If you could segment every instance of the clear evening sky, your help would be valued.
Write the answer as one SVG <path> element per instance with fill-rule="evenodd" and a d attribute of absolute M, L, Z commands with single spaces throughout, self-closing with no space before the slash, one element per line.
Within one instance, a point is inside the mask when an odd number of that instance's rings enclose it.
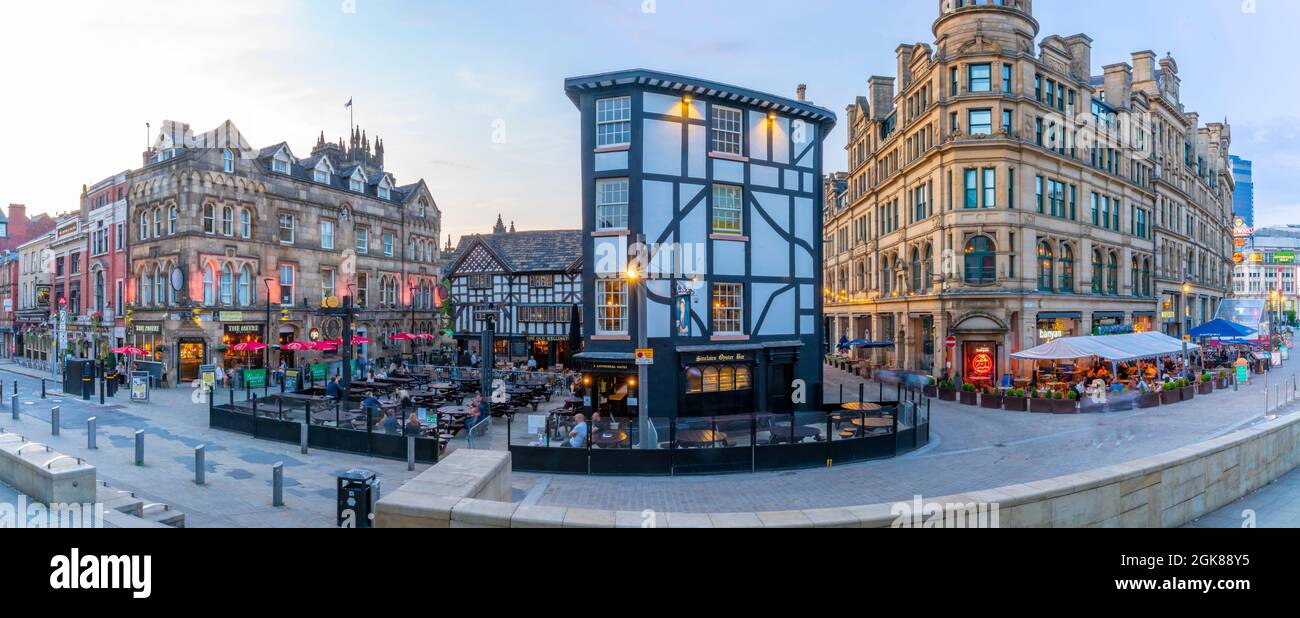
<path fill-rule="evenodd" d="M 0 49 L 5 67 L 0 112 L 8 138 L 0 153 L 0 203 L 26 203 L 34 213 L 75 210 L 81 186 L 140 164 L 146 122 L 183 121 L 202 133 L 231 118 L 256 148 L 286 140 L 303 157 L 322 131 L 335 140 L 348 132 L 347 100 L 355 97 L 357 123 L 385 140 L 388 166 L 402 184 L 426 178 L 444 214 L 444 236 L 489 231 L 498 212 L 521 229 L 578 228 L 578 115 L 561 90 L 566 77 L 627 68 L 649 68 L 698 76 L 793 97 L 796 83 L 808 83 L 810 99 L 841 114 L 855 96 L 865 92 L 869 75 L 895 75 L 897 44 L 934 41 L 930 29 L 939 2 L 932 0 L 463 0 L 53 0 L 4 3 L 0 11 Z M 1255 161 L 1257 225 L 1300 223 L 1300 89 L 1289 61 L 1300 4 L 1292 0 L 1089 0 L 1037 0 L 1035 9 L 1044 35 L 1086 33 L 1094 39 L 1093 74 L 1141 49 L 1173 53 L 1181 68 L 1183 103 L 1205 122 L 1228 118 L 1233 125 L 1233 152 Z M 828 137 L 828 172 L 845 169 L 844 132 Z"/>

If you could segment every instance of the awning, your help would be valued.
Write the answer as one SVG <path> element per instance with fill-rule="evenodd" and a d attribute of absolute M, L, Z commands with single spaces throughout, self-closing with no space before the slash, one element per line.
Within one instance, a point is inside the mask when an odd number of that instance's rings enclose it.
<path fill-rule="evenodd" d="M 1107 360 L 1119 362 L 1149 359 L 1180 355 L 1184 350 L 1191 351 L 1200 349 L 1199 345 L 1184 342 L 1160 333 L 1143 333 L 1093 337 L 1072 337 L 1059 339 L 1044 345 L 1012 355 L 1012 358 L 1023 360 L 1067 360 L 1092 357 L 1099 357 Z"/>
<path fill-rule="evenodd" d="M 1124 312 L 1095 312 L 1093 315 L 1095 319 L 1123 319 L 1125 316 Z"/>
<path fill-rule="evenodd" d="M 1082 319 L 1082 312 L 1040 312 L 1037 316 L 1039 320 L 1056 319 L 1075 319 L 1077 320 Z"/>

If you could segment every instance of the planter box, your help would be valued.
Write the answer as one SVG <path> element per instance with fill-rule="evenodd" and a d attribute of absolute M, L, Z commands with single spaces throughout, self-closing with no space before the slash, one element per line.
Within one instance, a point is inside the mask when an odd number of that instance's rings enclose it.
<path fill-rule="evenodd" d="M 1215 385 L 1211 382 L 1200 382 L 1197 386 L 1197 393 L 1200 395 L 1209 395 L 1213 393 L 1215 389 Z"/>
<path fill-rule="evenodd" d="M 981 407 L 987 409 L 1002 409 L 1004 404 L 1004 396 L 1000 395 L 983 394 L 981 398 Z"/>
<path fill-rule="evenodd" d="M 1137 404 L 1140 409 L 1145 409 L 1157 407 L 1161 405 L 1161 393 L 1155 392 L 1150 393 L 1143 393 L 1138 397 Z"/>
<path fill-rule="evenodd" d="M 1226 379 L 1217 380 L 1217 385 L 1216 385 L 1219 390 L 1226 390 L 1232 388 L 1232 383 L 1230 379 Z"/>
<path fill-rule="evenodd" d="M 1049 414 L 1054 412 L 1054 400 L 1048 399 L 1033 398 L 1029 400 L 1030 402 L 1030 412 L 1035 413 L 1047 413 Z"/>
<path fill-rule="evenodd" d="M 1182 400 L 1182 394 L 1180 389 L 1176 389 L 1169 391 L 1161 391 L 1160 396 L 1162 405 L 1169 405 L 1181 402 Z"/>
<path fill-rule="evenodd" d="M 960 403 L 963 405 L 972 406 L 976 406 L 978 402 L 978 395 L 979 394 L 961 391 L 960 394 Z"/>
<path fill-rule="evenodd" d="M 941 401 L 954 402 L 957 400 L 957 390 L 944 390 L 940 389 L 938 392 L 938 397 Z"/>
<path fill-rule="evenodd" d="M 1189 386 L 1182 388 L 1182 401 L 1190 401 L 1195 398 L 1197 390 L 1197 386 Z"/>
<path fill-rule="evenodd" d="M 923 386 L 923 394 L 927 397 L 934 398 L 938 396 L 938 390 L 937 386 Z"/>
<path fill-rule="evenodd" d="M 1007 397 L 1004 401 L 1006 411 L 1021 412 L 1027 412 L 1029 408 L 1029 399 L 1025 398 L 1017 398 Z"/>
<path fill-rule="evenodd" d="M 1060 400 L 1053 400 L 1053 414 L 1078 414 L 1078 407 L 1077 402 L 1067 399 Z"/>

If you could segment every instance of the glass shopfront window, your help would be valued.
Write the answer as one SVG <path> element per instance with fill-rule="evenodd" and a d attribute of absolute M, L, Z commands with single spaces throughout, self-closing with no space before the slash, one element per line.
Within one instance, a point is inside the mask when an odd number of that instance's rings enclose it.
<path fill-rule="evenodd" d="M 229 348 L 242 343 L 264 342 L 265 326 L 260 324 L 226 324 L 223 329 L 224 333 L 222 343 L 227 349 L 223 355 L 223 364 L 224 368 L 260 369 L 264 368 L 264 351 L 256 351 L 237 352 Z"/>
<path fill-rule="evenodd" d="M 1133 323 L 1133 332 L 1138 333 L 1155 332 L 1155 316 L 1150 314 L 1144 315 L 1134 314 L 1132 321 Z"/>
<path fill-rule="evenodd" d="M 1044 318 L 1040 317 L 1037 323 L 1037 336 L 1038 346 L 1062 338 L 1079 336 L 1080 320 L 1073 318 L 1053 317 Z"/>
<path fill-rule="evenodd" d="M 709 354 L 686 359 L 687 364 L 684 371 L 683 416 L 690 417 L 747 414 L 755 411 L 754 377 L 754 366 L 746 354 Z"/>
<path fill-rule="evenodd" d="M 137 324 L 133 326 L 134 338 L 131 344 L 147 353 L 143 356 L 135 357 L 139 360 L 158 361 L 162 360 L 160 356 L 160 349 L 163 345 L 162 330 L 162 324 Z"/>

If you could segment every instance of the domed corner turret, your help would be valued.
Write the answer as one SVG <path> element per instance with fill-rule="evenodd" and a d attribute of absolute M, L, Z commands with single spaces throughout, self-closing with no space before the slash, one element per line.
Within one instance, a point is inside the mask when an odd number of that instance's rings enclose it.
<path fill-rule="evenodd" d="M 937 41 L 947 41 L 949 48 L 956 48 L 978 36 L 996 42 L 1004 47 L 1012 49 L 1022 48 L 1026 42 L 1034 40 L 1039 32 L 1039 24 L 1033 17 L 1032 0 L 939 0 L 940 13 L 932 28 Z"/>

